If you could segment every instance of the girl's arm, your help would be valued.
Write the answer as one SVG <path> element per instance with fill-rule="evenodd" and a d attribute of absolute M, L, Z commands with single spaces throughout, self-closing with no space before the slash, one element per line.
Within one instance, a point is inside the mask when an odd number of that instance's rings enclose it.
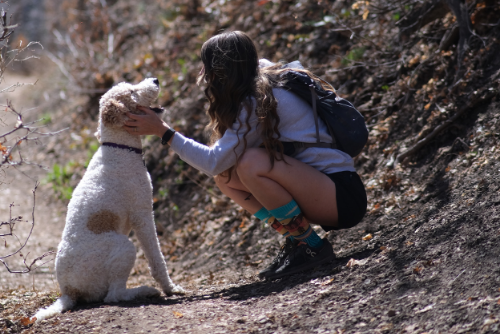
<path fill-rule="evenodd" d="M 238 119 L 231 128 L 227 129 L 224 135 L 211 147 L 205 145 L 188 138 L 177 132 L 174 135 L 169 142 L 170 147 L 185 161 L 192 166 L 211 176 L 217 175 L 235 165 L 238 157 L 242 154 L 244 145 L 243 140 L 243 135 L 247 130 L 246 120 L 247 112 L 243 107 Z M 155 113 L 148 108 L 138 107 L 147 114 L 143 115 L 127 114 L 132 120 L 125 123 L 125 128 L 130 134 L 139 135 L 153 134 L 161 137 L 170 127 L 167 123 L 163 122 Z M 250 130 L 246 136 L 247 144 L 247 148 L 256 147 L 261 143 L 260 135 L 257 129 L 258 120 L 253 111 L 249 120 Z M 135 132 L 135 127 L 139 129 Z"/>
<path fill-rule="evenodd" d="M 231 128 L 227 129 L 224 135 L 211 147 L 201 144 L 178 133 L 175 134 L 171 143 L 171 147 L 180 157 L 184 161 L 196 168 L 211 176 L 217 175 L 235 165 L 239 156 L 243 153 L 244 144 L 243 137 L 247 130 L 245 120 L 247 113 L 244 107 L 239 118 Z M 249 120 L 250 130 L 246 136 L 247 144 L 247 148 L 256 147 L 262 142 L 257 127 L 258 121 L 253 112 Z"/>

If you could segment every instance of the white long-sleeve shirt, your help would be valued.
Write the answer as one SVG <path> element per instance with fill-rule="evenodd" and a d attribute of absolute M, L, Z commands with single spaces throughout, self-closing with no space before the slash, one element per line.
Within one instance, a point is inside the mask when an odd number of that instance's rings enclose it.
<path fill-rule="evenodd" d="M 170 146 L 185 162 L 211 176 L 217 175 L 235 165 L 244 148 L 243 137 L 247 130 L 246 121 L 248 110 L 244 107 L 236 121 L 213 146 L 209 147 L 186 137 L 176 131 Z M 284 142 L 296 142 L 316 143 L 316 129 L 312 107 L 298 96 L 282 88 L 274 88 L 273 93 L 278 102 L 277 110 L 280 120 L 278 128 L 281 135 L 280 140 Z M 348 154 L 337 149 L 312 147 L 297 153 L 293 157 L 327 174 L 345 171 L 355 171 L 353 160 Z M 261 136 L 262 127 L 258 126 L 258 121 L 255 111 L 256 103 L 253 99 L 253 108 L 249 120 L 250 131 L 246 134 L 247 148 L 256 148 L 262 143 Z M 319 127 L 320 141 L 329 143 L 332 141 L 326 126 L 323 121 L 319 118 Z"/>

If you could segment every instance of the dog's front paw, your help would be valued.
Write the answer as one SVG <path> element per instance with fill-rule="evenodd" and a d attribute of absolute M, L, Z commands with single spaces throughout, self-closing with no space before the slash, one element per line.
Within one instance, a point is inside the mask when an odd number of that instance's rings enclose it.
<path fill-rule="evenodd" d="M 164 289 L 164 293 L 168 296 L 175 295 L 185 295 L 186 293 L 186 292 L 181 286 L 177 285 L 174 284 L 173 286 L 168 289 Z"/>

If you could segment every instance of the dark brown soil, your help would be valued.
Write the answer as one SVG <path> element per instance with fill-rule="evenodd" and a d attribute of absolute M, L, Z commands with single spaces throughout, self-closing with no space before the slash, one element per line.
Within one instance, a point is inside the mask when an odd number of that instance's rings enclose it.
<path fill-rule="evenodd" d="M 500 329 L 500 164 L 500 100 L 499 95 L 500 55 L 500 9 L 495 1 L 467 1 L 477 34 L 459 65 L 457 57 L 458 38 L 441 50 L 440 44 L 456 22 L 450 11 L 436 11 L 432 21 L 406 29 L 393 18 L 396 13 L 412 16 L 420 4 L 413 0 L 408 8 L 393 1 L 376 3 L 366 20 L 362 19 L 364 5 L 350 16 L 334 16 L 343 26 L 329 19 L 314 26 L 323 15 L 349 10 L 354 3 L 339 1 L 310 1 L 254 2 L 234 1 L 220 9 L 221 26 L 247 30 L 259 42 L 262 56 L 275 60 L 300 58 L 306 66 L 331 80 L 342 96 L 354 102 L 365 115 L 370 131 L 369 143 L 355 163 L 368 190 L 369 212 L 361 223 L 352 229 L 332 232 L 325 236 L 333 243 L 336 260 L 311 271 L 272 281 L 260 281 L 256 275 L 276 254 L 281 240 L 274 232 L 241 210 L 218 192 L 212 181 L 184 163 L 153 139 L 146 139 L 146 162 L 154 183 L 155 215 L 163 251 L 173 280 L 190 291 L 186 296 L 153 299 L 116 304 L 81 304 L 71 311 L 38 324 L 28 324 L 26 318 L 43 305 L 49 305 L 57 296 L 57 291 L 34 292 L 28 287 L 3 292 L 0 302 L 1 315 L 0 330 L 6 333 L 174 333 L 446 333 L 498 333 Z M 202 130 L 207 121 L 203 111 L 205 99 L 193 82 L 199 66 L 199 61 L 187 62 L 188 84 L 177 93 L 171 91 L 159 102 L 171 109 L 165 117 L 188 136 L 205 141 Z M 176 58 L 189 55 L 199 45 L 197 25 L 212 22 L 213 16 L 184 13 L 185 18 L 179 16 L 165 38 L 169 50 L 154 56 L 176 67 Z M 129 281 L 130 287 L 142 284 L 154 285 L 140 248 L 137 262 Z M 424 145 L 399 163 L 394 160 L 443 124 L 450 124 Z M 359 60 L 347 55 L 362 47 L 366 51 Z M 136 73 L 164 70 L 151 65 L 148 69 L 138 68 Z M 238 19 L 245 10 L 252 11 L 253 19 Z M 309 36 L 304 42 L 291 40 L 299 35 Z M 462 111 L 461 116 L 447 123 L 456 113 Z M 350 39 L 354 32 L 365 37 Z"/>

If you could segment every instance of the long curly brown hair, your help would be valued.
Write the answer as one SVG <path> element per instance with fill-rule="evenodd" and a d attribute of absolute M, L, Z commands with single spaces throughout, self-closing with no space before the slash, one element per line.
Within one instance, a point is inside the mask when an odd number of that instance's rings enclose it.
<path fill-rule="evenodd" d="M 233 126 L 243 106 L 249 111 L 246 120 L 247 131 L 242 136 L 244 148 L 243 152 L 247 147 L 246 135 L 250 131 L 249 120 L 253 107 L 252 96 L 256 101 L 255 112 L 259 121 L 258 126 L 262 129 L 261 133 L 262 143 L 268 153 L 272 167 L 275 161 L 283 160 L 283 144 L 279 141 L 280 135 L 278 128 L 280 120 L 277 111 L 277 101 L 273 94 L 272 89 L 283 84 L 280 74 L 289 69 L 282 69 L 282 63 L 260 69 L 257 51 L 254 43 L 248 35 L 241 31 L 223 32 L 211 38 L 203 44 L 201 51 L 201 59 L 203 63 L 203 67 L 198 77 L 198 83 L 205 81 L 207 86 L 204 92 L 209 101 L 209 106 L 207 113 L 210 118 L 210 123 L 206 126 L 211 132 L 211 140 L 212 144 L 222 137 L 227 129 Z M 222 174 L 230 179 L 233 166 Z M 309 71 L 302 71 L 316 79 Z"/>

